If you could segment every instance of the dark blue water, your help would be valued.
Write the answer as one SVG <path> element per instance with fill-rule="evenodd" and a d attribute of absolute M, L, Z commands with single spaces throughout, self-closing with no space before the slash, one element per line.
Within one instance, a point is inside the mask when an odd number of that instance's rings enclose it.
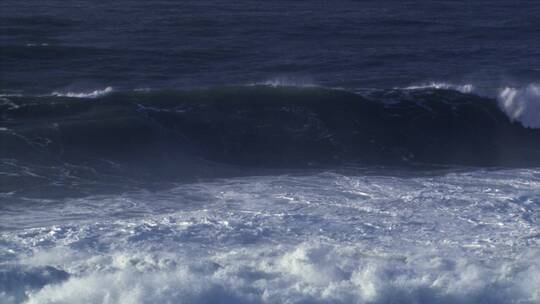
<path fill-rule="evenodd" d="M 279 80 L 295 84 L 301 83 L 358 88 L 394 88 L 429 82 L 472 83 L 478 88 L 495 89 L 506 86 L 523 86 L 540 79 L 540 4 L 536 0 L 454 1 L 167 1 L 115 1 L 109 4 L 98 1 L 52 1 L 4 0 L 0 11 L 1 59 L 1 90 L 6 93 L 21 92 L 47 93 L 60 90 L 87 90 L 111 86 L 115 89 L 158 88 L 174 89 L 205 86 L 243 84 Z"/>

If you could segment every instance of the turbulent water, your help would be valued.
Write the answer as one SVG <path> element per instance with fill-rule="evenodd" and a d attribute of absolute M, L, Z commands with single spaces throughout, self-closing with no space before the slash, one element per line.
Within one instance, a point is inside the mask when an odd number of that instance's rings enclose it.
<path fill-rule="evenodd" d="M 0 12 L 0 303 L 528 303 L 540 303 L 540 29 L 540 5 L 535 1 L 276 1 L 153 1 L 125 0 L 103 3 L 92 1 L 58 1 L 4 0 Z"/>

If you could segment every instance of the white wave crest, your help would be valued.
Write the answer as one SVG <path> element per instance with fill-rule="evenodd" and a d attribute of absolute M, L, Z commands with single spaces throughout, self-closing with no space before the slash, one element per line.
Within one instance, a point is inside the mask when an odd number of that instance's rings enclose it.
<path fill-rule="evenodd" d="M 457 91 L 463 93 L 472 93 L 475 87 L 471 84 L 462 84 L 458 85 L 454 84 L 437 82 L 430 82 L 432 83 L 420 84 L 422 85 L 409 86 L 402 89 L 408 90 L 412 90 L 433 89 L 439 89 L 452 90 Z"/>
<path fill-rule="evenodd" d="M 522 88 L 506 87 L 500 90 L 498 98 L 500 107 L 509 116 L 512 121 L 519 121 L 524 126 L 530 128 L 540 128 L 540 85 L 532 84 Z"/>
<path fill-rule="evenodd" d="M 107 87 L 105 88 L 100 90 L 96 90 L 89 92 L 60 92 L 56 91 L 50 94 L 53 96 L 61 97 L 80 98 L 95 98 L 106 95 L 114 91 L 112 87 Z"/>

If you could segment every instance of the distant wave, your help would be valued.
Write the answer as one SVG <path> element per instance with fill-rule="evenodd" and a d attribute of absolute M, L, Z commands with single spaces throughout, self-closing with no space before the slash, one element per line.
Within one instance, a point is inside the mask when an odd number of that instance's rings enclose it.
<path fill-rule="evenodd" d="M 277 78 L 272 78 L 264 81 L 256 82 L 249 84 L 249 86 L 255 86 L 260 85 L 264 86 L 277 87 L 318 87 L 312 80 L 306 78 L 290 77 L 275 77 Z"/>
<path fill-rule="evenodd" d="M 498 96 L 500 105 L 506 114 L 514 121 L 518 121 L 526 127 L 531 128 L 540 128 L 540 85 L 531 84 L 527 86 L 520 88 L 506 87 L 500 90 L 499 96 Z"/>
<path fill-rule="evenodd" d="M 37 47 L 41 46 L 45 47 L 50 45 L 47 43 L 27 43 L 26 46 L 29 47 Z"/>
<path fill-rule="evenodd" d="M 60 92 L 56 91 L 50 94 L 53 96 L 61 97 L 80 98 L 95 98 L 106 95 L 114 91 L 112 87 L 106 87 L 106 88 L 98 90 L 96 90 L 88 92 Z"/>
<path fill-rule="evenodd" d="M 406 87 L 402 89 L 409 90 L 414 90 L 433 89 L 437 89 L 454 90 L 463 93 L 472 93 L 475 87 L 471 84 L 460 84 L 458 85 L 449 83 L 437 82 L 431 82 L 429 83 L 423 84 Z"/>

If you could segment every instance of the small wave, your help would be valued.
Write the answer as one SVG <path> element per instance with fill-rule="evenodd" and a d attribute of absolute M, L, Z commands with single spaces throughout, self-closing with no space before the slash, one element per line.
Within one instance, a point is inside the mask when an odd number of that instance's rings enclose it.
<path fill-rule="evenodd" d="M 21 97 L 25 95 L 18 93 L 9 93 L 7 94 L 0 94 L 0 98 L 13 97 Z"/>
<path fill-rule="evenodd" d="M 465 94 L 472 93 L 475 87 L 471 84 L 466 84 L 458 85 L 446 83 L 434 82 L 430 83 L 406 87 L 402 89 L 409 90 L 413 90 L 434 89 L 438 89 L 453 90 L 458 91 Z"/>
<path fill-rule="evenodd" d="M 540 128 L 540 85 L 532 84 L 522 88 L 506 87 L 500 90 L 498 98 L 500 106 L 505 113 L 509 116 L 512 121 L 519 121 L 524 126 L 530 128 Z"/>
<path fill-rule="evenodd" d="M 262 85 L 260 86 L 279 87 L 318 87 L 312 80 L 300 78 L 286 77 L 278 77 L 262 81 L 249 84 L 249 86 L 255 86 Z"/>
<path fill-rule="evenodd" d="M 111 87 L 106 87 L 105 89 L 99 90 L 95 90 L 91 92 L 60 92 L 56 91 L 50 94 L 53 96 L 60 97 L 81 98 L 95 98 L 103 96 L 113 92 L 113 88 Z"/>
<path fill-rule="evenodd" d="M 154 90 L 154 89 L 147 87 L 140 87 L 142 88 L 137 88 L 132 91 L 136 92 L 150 92 Z"/>
<path fill-rule="evenodd" d="M 29 47 L 37 47 L 41 46 L 46 47 L 44 46 L 49 46 L 49 44 L 47 43 L 27 43 L 26 46 Z"/>
<path fill-rule="evenodd" d="M 0 108 L 14 109 L 18 109 L 19 107 L 20 106 L 13 102 L 9 99 L 0 94 Z M 15 97 L 20 97 L 20 95 L 18 96 L 12 96 Z M 11 95 L 10 97 L 12 97 Z"/>

